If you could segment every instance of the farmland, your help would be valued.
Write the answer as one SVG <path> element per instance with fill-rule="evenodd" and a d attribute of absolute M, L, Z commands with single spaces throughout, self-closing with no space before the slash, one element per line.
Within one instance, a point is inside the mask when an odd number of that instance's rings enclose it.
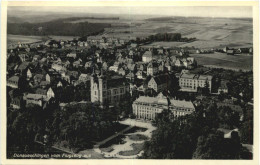
<path fill-rule="evenodd" d="M 185 44 L 185 42 L 155 42 L 148 44 L 144 46 L 140 46 L 143 47 L 156 47 L 160 46 L 165 47 L 177 47 L 181 45 Z"/>
<path fill-rule="evenodd" d="M 142 37 L 146 37 L 158 33 L 180 33 L 184 37 L 190 38 L 194 37 L 198 40 L 194 42 L 178 44 L 177 46 L 184 47 L 191 47 L 193 46 L 197 48 L 217 48 L 226 46 L 235 47 L 251 47 L 253 42 L 253 35 L 252 20 L 248 19 L 217 18 L 199 18 L 177 17 L 173 17 L 170 19 L 156 19 L 156 21 L 150 20 L 144 20 L 142 21 L 138 20 L 138 24 L 133 27 L 127 27 L 123 29 L 117 28 L 115 27 L 107 28 L 105 32 L 107 36 L 111 35 L 116 36 L 117 34 L 121 37 L 127 36 Z M 136 20 L 128 20 L 133 24 Z M 122 33 L 122 31 L 129 32 L 127 33 Z M 166 46 L 164 43 L 162 46 Z"/>
<path fill-rule="evenodd" d="M 38 42 L 42 41 L 42 37 L 40 36 L 32 36 L 16 35 L 9 35 L 8 33 L 7 40 L 7 44 L 12 44 L 25 43 L 29 43 Z"/>
<path fill-rule="evenodd" d="M 114 37 L 122 39 L 129 39 L 132 37 L 137 37 L 141 38 L 160 33 L 180 33 L 184 37 L 197 39 L 196 41 L 187 43 L 153 43 L 149 46 L 159 45 L 169 47 L 173 46 L 184 47 L 192 47 L 205 49 L 216 48 L 222 48 L 226 46 L 235 48 L 242 47 L 252 47 L 253 43 L 253 34 L 252 19 L 221 18 L 178 17 L 158 18 L 153 18 L 147 19 L 141 16 L 133 17 L 120 16 L 118 19 L 104 19 L 94 18 L 88 19 L 84 18 L 74 18 L 70 21 L 70 17 L 59 20 L 59 27 L 64 27 L 57 30 L 57 26 L 52 25 L 54 22 L 47 22 L 43 24 L 32 24 L 36 27 L 46 25 L 53 27 L 52 32 L 50 27 L 46 32 L 50 35 L 54 35 L 61 36 L 65 35 L 70 36 L 77 36 L 85 34 L 90 34 L 90 31 L 98 31 L 100 36 L 109 37 Z M 65 29 L 63 20 L 70 29 L 69 34 Z M 83 28 L 78 28 L 79 22 L 81 26 L 84 22 L 86 24 Z M 76 30 L 70 30 L 74 25 Z M 104 27 L 104 32 L 101 31 Z"/>
<path fill-rule="evenodd" d="M 228 55 L 221 53 L 216 53 L 212 54 L 192 54 L 189 56 L 195 57 L 199 65 L 202 65 L 208 67 L 218 68 L 222 68 L 236 70 L 242 69 L 243 70 L 252 70 L 253 66 L 253 56 L 239 55 L 234 56 L 232 55 Z"/>

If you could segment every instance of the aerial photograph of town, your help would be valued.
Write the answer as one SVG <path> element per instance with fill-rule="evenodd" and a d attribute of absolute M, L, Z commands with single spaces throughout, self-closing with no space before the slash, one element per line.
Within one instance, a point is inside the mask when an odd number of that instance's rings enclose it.
<path fill-rule="evenodd" d="M 253 38 L 253 6 L 166 6 L 162 7 L 118 6 L 69 6 L 7 6 L 6 73 L 6 159 L 171 159 L 187 159 L 254 160 L 254 106 L 253 59 L 254 55 Z"/>

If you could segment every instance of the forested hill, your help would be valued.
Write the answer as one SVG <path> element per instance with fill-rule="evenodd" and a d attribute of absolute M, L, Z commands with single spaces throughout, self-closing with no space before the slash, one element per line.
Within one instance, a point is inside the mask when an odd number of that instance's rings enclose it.
<path fill-rule="evenodd" d="M 69 23 L 64 21 L 66 20 L 62 19 L 57 19 L 59 20 L 48 21 L 50 22 L 36 23 L 27 23 L 29 22 L 23 23 L 7 23 L 7 33 L 9 34 L 24 35 L 52 35 L 73 36 L 83 36 L 99 33 L 105 30 L 103 29 L 111 26 L 111 24 L 105 23 L 90 23 L 86 22 L 76 23 Z"/>

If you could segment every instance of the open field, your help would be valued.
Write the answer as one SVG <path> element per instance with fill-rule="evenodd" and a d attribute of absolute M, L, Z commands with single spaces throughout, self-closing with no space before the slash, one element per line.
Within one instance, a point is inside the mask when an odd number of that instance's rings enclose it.
<path fill-rule="evenodd" d="M 197 18 L 181 17 L 183 18 L 176 17 L 172 17 L 172 19 L 168 20 L 155 21 L 145 20 L 142 21 L 138 20 L 138 26 L 132 27 L 127 27 L 123 29 L 113 28 L 115 27 L 107 28 L 106 35 L 112 34 L 115 36 L 123 37 L 128 36 L 140 37 L 144 37 L 158 33 L 166 33 L 164 32 L 173 33 L 181 33 L 183 37 L 187 37 L 189 38 L 194 37 L 198 40 L 194 42 L 181 44 L 176 46 L 184 47 L 186 46 L 191 47 L 193 46 L 197 48 L 216 48 L 228 46 L 233 47 L 249 47 L 253 45 L 253 35 L 252 20 L 248 19 L 217 18 Z M 131 32 L 129 33 L 122 33 L 122 29 L 124 31 Z M 135 20 L 131 20 L 133 24 Z"/>
<path fill-rule="evenodd" d="M 238 55 L 232 56 L 234 55 L 227 55 L 223 53 L 216 53 L 212 54 L 192 54 L 189 56 L 195 57 L 199 66 L 200 65 L 211 67 L 215 67 L 217 68 L 219 67 L 227 69 L 240 70 L 238 69 L 247 70 L 252 70 L 253 68 L 253 56 Z"/>
<path fill-rule="evenodd" d="M 165 47 L 177 47 L 181 45 L 186 44 L 185 42 L 154 42 L 147 45 L 144 45 L 145 48 L 145 46 L 154 47 L 160 46 Z"/>
<path fill-rule="evenodd" d="M 12 35 L 8 34 L 7 37 L 7 44 L 11 44 L 26 43 L 31 43 L 38 42 L 42 41 L 42 37 L 40 36 L 32 36 L 16 35 Z"/>
<path fill-rule="evenodd" d="M 78 38 L 78 36 L 58 36 L 57 36 L 52 35 L 47 37 L 51 37 L 50 38 L 58 41 L 61 40 L 65 40 L 63 41 L 68 40 L 73 40 L 74 38 Z"/>
<path fill-rule="evenodd" d="M 170 17 L 166 19 L 162 19 L 158 18 L 154 19 L 144 19 L 144 17 L 126 17 L 120 16 L 119 19 L 104 19 L 106 20 L 98 19 L 77 19 L 70 22 L 71 24 L 80 23 L 86 23 L 93 24 L 93 26 L 85 27 L 84 31 L 94 30 L 95 31 L 97 27 L 101 29 L 104 28 L 105 30 L 101 35 L 105 37 L 114 37 L 122 39 L 129 39 L 132 37 L 137 37 L 141 38 L 158 33 L 181 33 L 182 37 L 186 37 L 189 38 L 194 37 L 197 39 L 195 42 L 185 43 L 171 43 L 173 42 L 165 43 L 160 42 L 152 44 L 160 44 L 163 46 L 169 46 L 190 47 L 194 46 L 196 48 L 221 48 L 226 46 L 233 47 L 252 47 L 253 43 L 253 34 L 252 19 L 223 18 L 181 17 Z M 64 40 L 74 38 L 69 35 L 80 34 L 78 31 L 73 31 L 67 34 L 69 38 L 58 37 L 60 36 L 53 37 L 56 39 L 62 39 Z M 29 38 L 19 39 L 20 42 L 31 42 L 32 39 L 39 39 L 31 36 Z M 12 42 L 17 43 L 17 36 L 12 39 L 8 36 L 8 43 Z M 67 32 L 62 28 L 64 33 Z M 103 25 L 105 22 L 108 25 Z M 102 27 L 100 23 L 103 23 Z"/>

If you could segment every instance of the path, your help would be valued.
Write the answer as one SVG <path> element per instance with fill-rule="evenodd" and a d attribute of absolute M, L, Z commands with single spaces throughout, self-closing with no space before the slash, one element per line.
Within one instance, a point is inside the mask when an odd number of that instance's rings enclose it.
<path fill-rule="evenodd" d="M 135 126 L 130 126 L 126 128 L 119 132 L 115 134 L 100 142 L 98 142 L 95 146 L 94 144 L 94 149 L 97 148 L 99 148 L 100 145 L 102 145 L 116 137 L 120 135 L 134 127 Z"/>
<path fill-rule="evenodd" d="M 137 141 L 131 140 L 127 135 L 123 140 L 126 142 L 122 144 L 115 144 L 111 146 L 113 149 L 113 151 L 109 152 L 103 152 L 98 148 L 94 148 L 94 151 L 102 154 L 104 157 L 109 158 L 115 158 L 132 159 L 137 158 L 143 154 L 143 151 L 141 151 L 137 154 L 133 155 L 125 156 L 118 154 L 122 151 L 129 151 L 133 150 L 133 147 L 131 145 L 135 143 L 143 143 L 146 141 L 144 140 Z M 136 127 L 147 128 L 147 130 L 143 132 L 139 131 L 132 133 L 127 134 L 125 135 L 141 134 L 146 136 L 149 138 L 151 138 L 152 132 L 157 128 L 153 126 L 152 125 L 150 122 L 146 121 L 130 119 L 127 119 L 123 121 L 120 121 L 121 124 L 128 125 L 132 128 L 132 127 Z"/>

